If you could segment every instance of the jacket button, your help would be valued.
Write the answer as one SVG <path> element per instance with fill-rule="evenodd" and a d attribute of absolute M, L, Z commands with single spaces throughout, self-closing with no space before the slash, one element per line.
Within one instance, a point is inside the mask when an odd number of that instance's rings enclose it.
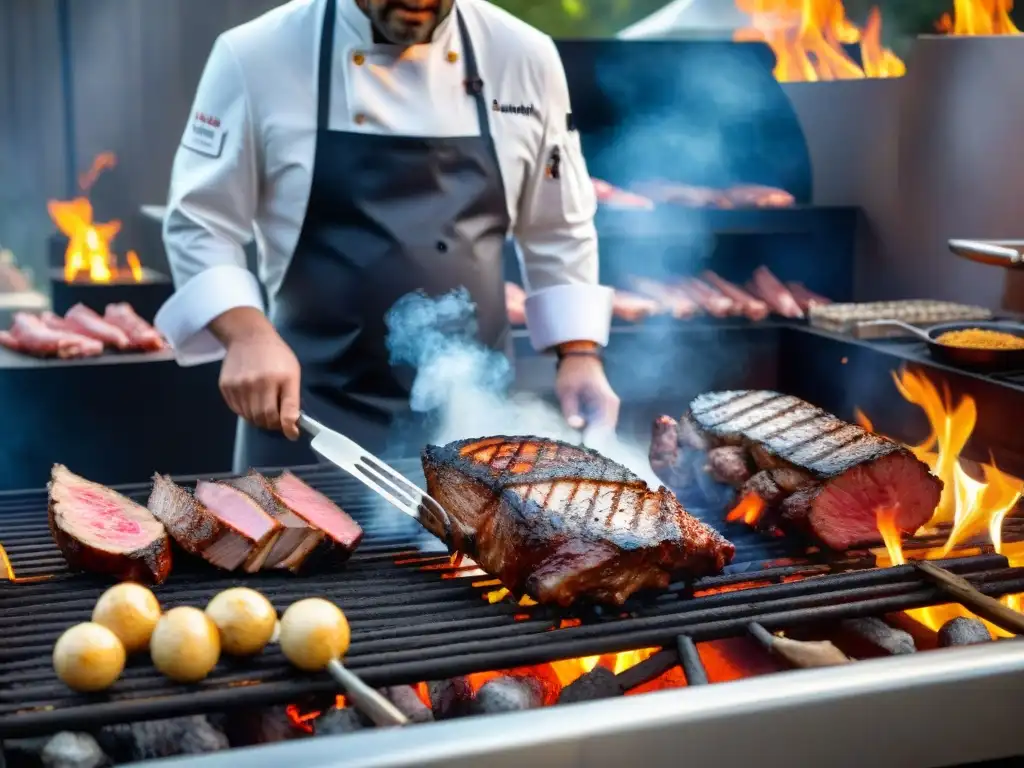
<path fill-rule="evenodd" d="M 448 250 L 448 246 L 446 242 L 442 240 L 439 240 L 436 245 L 437 250 L 443 253 Z"/>
<path fill-rule="evenodd" d="M 454 51 L 449 51 L 446 58 L 449 63 L 455 63 L 459 60 L 459 55 Z"/>
<path fill-rule="evenodd" d="M 362 113 L 357 113 L 354 117 L 354 122 L 358 125 L 363 125 L 366 121 L 366 115 Z"/>
<path fill-rule="evenodd" d="M 362 66 L 365 62 L 365 55 L 360 52 L 356 52 L 353 56 L 353 63 L 357 66 Z"/>

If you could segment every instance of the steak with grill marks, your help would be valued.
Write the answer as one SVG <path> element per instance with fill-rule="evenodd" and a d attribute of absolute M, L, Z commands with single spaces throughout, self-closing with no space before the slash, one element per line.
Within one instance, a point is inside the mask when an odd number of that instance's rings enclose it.
<path fill-rule="evenodd" d="M 877 526 L 878 509 L 896 508 L 895 522 L 902 533 L 913 533 L 932 517 L 942 491 L 942 482 L 906 448 L 890 440 L 844 421 L 795 397 L 768 391 L 725 391 L 702 394 L 692 401 L 688 419 L 712 446 L 726 445 L 747 447 L 755 464 L 771 476 L 774 498 L 768 500 L 782 525 L 801 530 L 837 551 L 882 542 Z"/>
<path fill-rule="evenodd" d="M 589 449 L 545 438 L 496 436 L 427 447 L 422 457 L 428 492 L 444 507 L 448 518 L 441 521 L 424 514 L 424 524 L 453 550 L 465 553 L 517 595 L 528 595 L 542 603 L 566 606 L 581 598 L 619 605 L 640 589 L 667 587 L 674 573 L 697 576 L 720 571 L 734 556 L 734 546 L 709 527 L 689 515 L 671 492 L 663 487 L 655 491 L 629 470 Z"/>
<path fill-rule="evenodd" d="M 54 540 L 71 567 L 91 572 L 112 575 L 122 580 L 143 581 L 161 583 L 168 577 L 171 567 L 171 550 L 169 538 L 162 524 L 144 507 L 111 489 L 78 476 L 59 464 L 53 466 L 49 486 L 49 526 Z"/>

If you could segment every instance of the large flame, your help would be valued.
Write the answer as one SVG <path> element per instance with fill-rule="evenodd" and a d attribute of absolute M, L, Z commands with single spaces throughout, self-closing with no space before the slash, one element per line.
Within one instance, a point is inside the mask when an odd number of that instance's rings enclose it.
<path fill-rule="evenodd" d="M 1010 15 L 1014 5 L 1014 0 L 953 0 L 953 11 L 942 16 L 936 24 L 938 30 L 946 34 L 960 36 L 987 36 L 1018 35 L 1020 31 L 1013 22 Z"/>
<path fill-rule="evenodd" d="M 1024 547 L 1004 544 L 1002 537 L 1003 522 L 1021 498 L 1024 483 L 998 470 L 993 460 L 980 466 L 980 480 L 966 470 L 961 455 L 977 422 L 977 407 L 973 398 L 965 396 L 954 406 L 948 393 L 941 394 L 934 384 L 922 374 L 904 371 L 893 377 L 899 392 L 905 399 L 921 408 L 929 422 L 931 434 L 922 444 L 908 447 L 945 483 L 942 494 L 933 516 L 922 530 L 932 529 L 941 524 L 951 525 L 951 530 L 943 548 L 915 552 L 913 556 L 928 559 L 945 557 L 969 539 L 987 533 L 997 553 L 1005 554 L 1013 567 L 1024 565 Z M 906 561 L 893 509 L 879 509 L 878 525 L 886 550 L 877 552 L 879 565 L 900 565 Z M 907 611 L 913 618 L 933 630 L 937 630 L 950 618 L 973 615 L 958 604 Z M 1020 610 L 1020 595 L 1003 597 L 1003 603 Z M 1009 634 L 990 624 L 989 631 L 1002 636 Z M 858 421 L 870 425 L 870 421 L 858 412 Z"/>
<path fill-rule="evenodd" d="M 736 32 L 735 39 L 739 41 L 758 41 L 767 43 L 776 55 L 777 63 L 774 72 L 776 79 L 783 82 L 900 77 L 906 73 L 905 63 L 881 42 L 882 18 L 878 8 L 872 8 L 863 29 L 848 20 L 842 0 L 735 0 L 736 7 L 750 17 L 750 25 Z M 846 50 L 846 45 L 859 47 L 861 63 L 857 63 Z"/>
<path fill-rule="evenodd" d="M 68 239 L 68 245 L 65 252 L 64 277 L 66 282 L 81 280 L 96 283 L 108 283 L 117 278 L 142 282 L 143 272 L 139 258 L 133 250 L 126 255 L 126 268 L 119 268 L 110 244 L 121 230 L 121 221 L 102 223 L 95 222 L 92 204 L 85 195 L 69 201 L 48 201 L 48 211 L 53 222 Z M 111 153 L 104 153 L 97 157 L 89 171 L 78 180 L 83 192 L 88 192 L 103 171 L 116 166 L 116 157 Z"/>

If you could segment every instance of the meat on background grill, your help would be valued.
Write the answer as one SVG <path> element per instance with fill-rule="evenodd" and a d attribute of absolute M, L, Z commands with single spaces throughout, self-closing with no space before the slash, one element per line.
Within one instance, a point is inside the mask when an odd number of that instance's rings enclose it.
<path fill-rule="evenodd" d="M 699 305 L 702 310 L 713 317 L 722 318 L 737 314 L 737 306 L 730 298 L 698 279 L 692 278 L 683 281 L 681 285 L 691 299 Z"/>
<path fill-rule="evenodd" d="M 699 306 L 687 293 L 682 287 L 667 285 L 651 279 L 634 276 L 630 278 L 630 283 L 634 291 L 640 295 L 656 301 L 665 313 L 676 319 L 686 319 L 694 316 L 699 310 Z"/>
<path fill-rule="evenodd" d="M 742 315 L 755 322 L 763 320 L 770 314 L 768 305 L 732 283 L 722 278 L 710 270 L 705 270 L 701 275 L 704 281 L 732 301 L 737 313 Z"/>
<path fill-rule="evenodd" d="M 131 346 L 131 342 L 127 333 L 110 323 L 90 308 L 80 303 L 67 310 L 64 319 L 70 329 L 75 332 L 98 340 L 105 345 L 121 350 L 128 350 Z"/>
<path fill-rule="evenodd" d="M 804 313 L 798 302 L 783 283 L 769 270 L 765 266 L 760 266 L 754 271 L 751 281 L 752 293 L 760 297 L 775 313 L 787 318 L 799 319 L 804 317 Z"/>
<path fill-rule="evenodd" d="M 422 454 L 428 492 L 447 510 L 448 520 L 426 519 L 424 524 L 453 550 L 466 554 L 518 596 L 526 594 L 542 603 L 566 606 L 581 598 L 619 605 L 639 589 L 668 587 L 672 574 L 682 572 L 697 576 L 720 571 L 732 558 L 735 547 L 712 529 L 690 516 L 671 492 L 663 487 L 653 492 L 645 482 L 624 467 L 587 448 L 544 438 L 499 436 L 454 442 L 442 447 L 428 446 Z"/>
<path fill-rule="evenodd" d="M 836 550 L 881 543 L 877 522 L 879 509 L 895 508 L 895 524 L 902 533 L 913 533 L 930 519 L 941 495 L 942 483 L 909 450 L 890 440 L 843 421 L 799 399 L 768 391 L 730 391 L 706 393 L 695 398 L 684 421 L 700 433 L 700 441 L 713 450 L 724 446 L 743 448 L 759 471 L 741 484 L 738 473 L 728 478 L 740 493 L 755 492 L 767 506 L 762 522 L 800 532 Z M 659 448 L 665 440 L 652 442 L 652 467 L 657 471 L 666 454 Z M 671 417 L 659 417 L 654 426 L 655 437 L 670 428 Z M 681 435 L 685 427 L 676 427 Z"/>
<path fill-rule="evenodd" d="M 165 529 L 149 510 L 115 491 L 76 475 L 62 465 L 53 466 L 48 490 L 49 500 L 48 507 L 50 531 L 58 547 L 72 568 L 113 576 L 119 579 L 162 583 L 170 573 L 172 559 L 170 543 Z"/>
<path fill-rule="evenodd" d="M 156 330 L 134 312 L 130 305 L 121 303 L 108 305 L 104 317 L 82 304 L 74 305 L 63 318 L 47 310 L 37 315 L 24 312 L 15 313 L 11 328 L 7 331 L 0 331 L 0 345 L 13 351 L 37 357 L 55 357 L 63 359 L 94 357 L 102 354 L 105 346 L 120 351 L 157 351 L 165 348 L 166 344 Z"/>

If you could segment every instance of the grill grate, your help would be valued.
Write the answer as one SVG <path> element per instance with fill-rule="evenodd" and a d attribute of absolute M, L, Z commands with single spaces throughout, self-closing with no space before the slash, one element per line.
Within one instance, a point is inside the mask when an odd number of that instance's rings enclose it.
<path fill-rule="evenodd" d="M 730 528 L 728 534 L 737 546 L 737 562 L 719 576 L 672 585 L 667 591 L 631 601 L 626 610 L 585 609 L 580 626 L 558 628 L 567 614 L 542 606 L 524 607 L 507 600 L 490 603 L 485 595 L 496 588 L 488 577 L 467 575 L 451 565 L 447 551 L 412 519 L 381 505 L 361 484 L 331 467 L 298 469 L 297 474 L 340 504 L 365 528 L 364 543 L 341 571 L 299 577 L 268 573 L 251 576 L 226 575 L 179 556 L 170 580 L 156 591 L 165 609 L 181 605 L 203 606 L 214 594 L 230 586 L 249 585 L 263 592 L 280 612 L 301 597 L 324 596 L 343 607 L 352 624 L 352 646 L 345 663 L 373 686 L 392 685 L 656 646 L 675 647 L 681 634 L 700 641 L 741 634 L 753 620 L 772 631 L 810 622 L 871 615 L 950 601 L 909 567 L 844 571 L 841 565 L 807 561 L 767 568 L 764 561 L 789 556 L 783 540 L 767 541 L 756 532 Z M 240 662 L 225 658 L 207 680 L 196 686 L 175 685 L 158 674 L 145 656 L 131 660 L 122 679 L 106 695 L 75 695 L 55 679 L 50 663 L 53 642 L 70 624 L 88 620 L 96 599 L 109 583 L 68 571 L 47 529 L 45 491 L 0 494 L 0 538 L 18 577 L 53 576 L 37 583 L 0 583 L 0 738 L 97 726 L 115 722 L 203 713 L 230 707 L 289 703 L 305 695 L 334 693 L 336 686 L 327 676 L 305 676 L 290 670 L 276 646 L 254 659 Z M 944 566 L 971 579 L 983 592 L 998 595 L 1024 591 L 1024 569 L 1009 569 L 1003 556 L 984 555 L 945 561 Z M 144 502 L 149 484 L 118 489 Z M 414 478 L 419 468 L 411 461 L 397 466 Z M 734 589 L 752 582 L 757 589 Z"/>

